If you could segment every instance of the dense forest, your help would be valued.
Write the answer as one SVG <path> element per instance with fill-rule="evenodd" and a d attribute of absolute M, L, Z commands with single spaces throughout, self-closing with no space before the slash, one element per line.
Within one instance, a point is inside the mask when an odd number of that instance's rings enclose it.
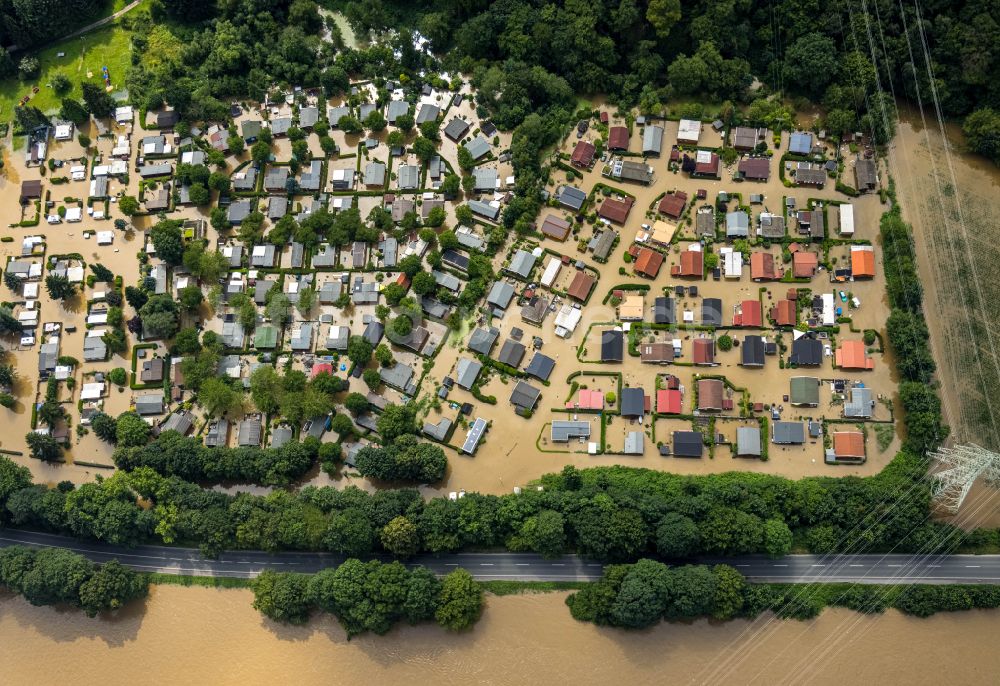
<path fill-rule="evenodd" d="M 108 1 L 96 0 L 1 0 L 0 5 L 0 44 L 6 48 L 16 46 L 23 49 L 33 47 L 42 43 L 72 32 L 90 20 L 95 19 L 101 9 L 112 4 Z"/>

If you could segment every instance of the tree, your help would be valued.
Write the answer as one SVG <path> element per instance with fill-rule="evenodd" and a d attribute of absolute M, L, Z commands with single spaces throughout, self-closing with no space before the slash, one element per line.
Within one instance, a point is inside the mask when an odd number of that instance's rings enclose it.
<path fill-rule="evenodd" d="M 1000 112 L 989 107 L 983 107 L 974 111 L 967 116 L 963 124 L 963 131 L 966 135 L 968 146 L 974 151 L 990 159 L 996 164 L 1000 165 Z"/>
<path fill-rule="evenodd" d="M 72 88 L 72 83 L 66 75 L 62 73 L 56 73 L 52 78 L 50 82 L 50 86 L 57 95 L 63 96 L 69 92 Z"/>
<path fill-rule="evenodd" d="M 30 80 L 36 78 L 40 71 L 40 62 L 36 57 L 29 55 L 22 58 L 19 63 L 18 68 L 19 77 L 23 80 Z"/>
<path fill-rule="evenodd" d="M 33 458 L 40 459 L 46 461 L 54 461 L 59 459 L 62 455 L 62 446 L 55 438 L 48 434 L 37 433 L 33 431 L 26 434 L 26 440 L 30 453 Z"/>
<path fill-rule="evenodd" d="M 416 434 L 415 409 L 412 405 L 398 405 L 390 402 L 383 410 L 377 422 L 377 429 L 379 434 L 385 442 L 389 443 L 406 434 Z"/>
<path fill-rule="evenodd" d="M 138 200 L 134 196 L 126 195 L 120 198 L 118 203 L 119 209 L 125 216 L 131 217 L 138 213 L 140 208 Z"/>
<path fill-rule="evenodd" d="M 474 215 L 471 208 L 466 204 L 458 206 L 455 210 L 456 219 L 459 225 L 473 226 L 474 221 Z"/>
<path fill-rule="evenodd" d="M 678 513 L 670 512 L 661 518 L 656 531 L 656 548 L 659 555 L 666 558 L 685 558 L 696 554 L 699 550 L 700 536 L 697 525 L 693 520 L 688 517 Z"/>
<path fill-rule="evenodd" d="M 98 437 L 106 442 L 113 444 L 117 442 L 117 423 L 114 418 L 102 412 L 99 412 L 91 417 L 91 428 Z"/>
<path fill-rule="evenodd" d="M 365 369 L 362 375 L 363 380 L 370 390 L 374 391 L 381 385 L 381 377 L 378 371 L 374 369 Z"/>
<path fill-rule="evenodd" d="M 275 572 L 270 570 L 266 570 L 250 583 L 254 594 L 253 607 L 272 620 L 292 624 L 302 624 L 308 621 L 312 608 L 308 591 L 309 576 L 300 574 Z"/>
<path fill-rule="evenodd" d="M 407 337 L 412 332 L 413 326 L 413 322 L 410 317 L 404 314 L 399 316 L 392 320 L 391 327 L 392 331 L 401 339 Z"/>
<path fill-rule="evenodd" d="M 359 134 L 362 130 L 362 124 L 358 119 L 349 115 L 344 115 L 338 120 L 337 125 L 345 134 Z"/>
<path fill-rule="evenodd" d="M 437 154 L 437 147 L 433 140 L 421 136 L 416 139 L 412 146 L 413 151 L 422 162 L 426 164 L 432 158 Z M 459 149 L 464 151 L 464 148 Z"/>
<path fill-rule="evenodd" d="M 450 630 L 459 631 L 469 628 L 478 621 L 482 611 L 483 593 L 481 586 L 476 582 L 468 571 L 459 568 L 445 576 L 442 582 L 438 606 L 435 617 L 439 625 Z"/>
<path fill-rule="evenodd" d="M 50 297 L 55 300 L 65 300 L 73 297 L 76 292 L 76 284 L 69 281 L 69 279 L 65 276 L 55 274 L 51 274 L 46 277 L 46 289 Z"/>
<path fill-rule="evenodd" d="M 138 312 L 142 322 L 144 334 L 151 338 L 156 338 L 168 339 L 173 337 L 178 328 L 177 305 L 169 294 L 161 294 L 151 296 Z"/>
<path fill-rule="evenodd" d="M 407 112 L 407 113 L 397 116 L 395 124 L 404 134 L 407 133 L 413 129 L 415 121 L 413 115 Z"/>
<path fill-rule="evenodd" d="M 365 512 L 355 508 L 350 508 L 334 515 L 331 519 L 324 538 L 324 546 L 332 552 L 353 557 L 358 557 L 370 555 L 373 549 L 375 538 L 375 532 L 369 519 Z"/>
<path fill-rule="evenodd" d="M 93 617 L 102 612 L 119 610 L 133 600 L 143 597 L 148 593 L 148 577 L 125 567 L 117 560 L 113 559 L 97 567 L 93 574 L 79 586 L 79 604 L 89 617 Z"/>
<path fill-rule="evenodd" d="M 211 173 L 208 179 L 207 184 L 208 188 L 219 193 L 225 193 L 229 192 L 231 185 L 229 177 L 223 172 L 216 171 Z"/>
<path fill-rule="evenodd" d="M 298 310 L 303 316 L 307 316 L 314 306 L 316 299 L 316 292 L 311 288 L 305 288 L 300 291 L 296 306 Z"/>
<path fill-rule="evenodd" d="M 466 172 L 472 170 L 475 165 L 475 161 L 471 153 L 465 146 L 458 147 L 457 158 L 460 168 Z"/>
<path fill-rule="evenodd" d="M 440 122 L 435 119 L 433 120 L 429 120 L 424 122 L 419 125 L 420 134 L 425 138 L 429 139 L 432 141 L 440 141 Z"/>
<path fill-rule="evenodd" d="M 163 220 L 154 225 L 150 231 L 150 238 L 156 251 L 157 256 L 166 263 L 173 266 L 180 265 L 183 260 L 184 248 L 181 230 L 181 222 L 176 220 Z"/>
<path fill-rule="evenodd" d="M 784 76 L 792 85 L 805 92 L 817 95 L 823 92 L 836 75 L 838 63 L 838 52 L 834 43 L 830 38 L 820 33 L 809 33 L 801 36 L 789 46 L 783 61 Z"/>
<path fill-rule="evenodd" d="M 374 355 L 380 366 L 385 367 L 390 367 L 394 362 L 394 358 L 390 349 L 386 344 L 382 343 L 377 346 L 374 352 Z"/>
<path fill-rule="evenodd" d="M 788 554 L 791 549 L 793 537 L 791 530 L 783 520 L 774 518 L 776 519 L 769 519 L 764 522 L 764 548 L 768 554 L 773 558 L 783 557 Z"/>
<path fill-rule="evenodd" d="M 408 557 L 414 555 L 420 549 L 419 533 L 416 526 L 406 517 L 401 515 L 393 518 L 382 529 L 380 533 L 380 542 L 387 551 L 399 557 Z"/>
<path fill-rule="evenodd" d="M 371 131 L 378 132 L 386 128 L 387 124 L 385 116 L 377 109 L 369 113 L 363 122 L 365 127 Z"/>
<path fill-rule="evenodd" d="M 185 311 L 192 312 L 196 312 L 204 301 L 204 297 L 200 287 L 196 285 L 189 285 L 181 290 L 179 300 L 181 306 Z"/>
<path fill-rule="evenodd" d="M 282 379 L 274 368 L 263 364 L 252 372 L 250 379 L 250 389 L 251 397 L 257 409 L 264 414 L 275 414 L 279 408 L 281 395 L 283 394 Z"/>
<path fill-rule="evenodd" d="M 125 300 L 138 312 L 145 304 L 148 301 L 149 297 L 147 293 L 139 288 L 128 286 L 125 289 Z"/>
<path fill-rule="evenodd" d="M 151 428 L 139 415 L 130 411 L 120 414 L 116 422 L 116 444 L 121 447 L 129 447 L 144 446 L 148 442 L 151 432 Z"/>
<path fill-rule="evenodd" d="M 127 383 L 127 374 L 124 368 L 120 367 L 116 367 L 108 373 L 108 379 L 113 384 L 122 387 Z"/>
<path fill-rule="evenodd" d="M 262 167 L 270 158 L 271 152 L 270 145 L 266 142 L 262 140 L 257 140 L 251 147 L 251 158 L 257 167 Z"/>
<path fill-rule="evenodd" d="M 456 197 L 461 187 L 461 178 L 456 174 L 450 173 L 445 176 L 439 189 L 445 198 L 452 199 Z M 464 150 L 464 148 L 460 148 L 460 150 Z"/>
<path fill-rule="evenodd" d="M 366 365 L 370 359 L 373 351 L 371 343 L 362 336 L 351 336 L 348 341 L 347 356 L 354 364 L 362 366 Z"/>
<path fill-rule="evenodd" d="M 209 416 L 218 417 L 231 412 L 235 412 L 242 404 L 242 394 L 238 392 L 224 379 L 214 377 L 204 381 L 198 392 L 198 401 L 205 409 Z"/>
<path fill-rule="evenodd" d="M 520 534 L 528 548 L 540 554 L 546 558 L 557 558 L 564 552 L 566 542 L 565 525 L 563 515 L 555 510 L 541 510 L 538 514 L 528 518 L 521 527 Z"/>
<path fill-rule="evenodd" d="M 96 83 L 88 81 L 81 82 L 82 95 L 85 107 L 90 114 L 96 118 L 110 117 L 114 112 L 116 105 L 110 94 L 104 90 L 104 88 Z"/>
<path fill-rule="evenodd" d="M 80 102 L 71 98 L 64 98 L 61 102 L 59 116 L 63 119 L 71 122 L 78 126 L 84 125 L 89 119 L 89 114 Z"/>
<path fill-rule="evenodd" d="M 680 0 L 650 0 L 647 7 L 646 16 L 647 21 L 654 27 L 657 36 L 664 38 L 668 36 L 672 29 L 681 18 L 681 5 Z"/>
<path fill-rule="evenodd" d="M 352 392 L 345 397 L 344 402 L 345 408 L 355 416 L 367 411 L 369 408 L 369 403 L 365 395 L 356 392 Z"/>
<path fill-rule="evenodd" d="M 288 298 L 284 293 L 279 292 L 271 296 L 270 300 L 267 304 L 266 309 L 267 316 L 276 327 L 283 328 L 291 319 L 291 311 L 292 305 Z"/>
<path fill-rule="evenodd" d="M 718 338 L 717 343 L 718 347 L 721 351 L 726 352 L 732 349 L 733 345 L 733 341 L 731 337 L 727 334 L 723 334 Z"/>

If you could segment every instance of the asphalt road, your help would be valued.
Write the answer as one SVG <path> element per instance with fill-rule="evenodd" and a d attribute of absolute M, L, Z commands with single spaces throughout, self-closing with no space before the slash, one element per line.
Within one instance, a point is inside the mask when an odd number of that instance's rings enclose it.
<path fill-rule="evenodd" d="M 876 555 L 794 555 L 775 560 L 758 556 L 699 560 L 707 564 L 723 563 L 732 565 L 751 581 L 800 583 L 831 582 L 878 584 L 903 583 L 1000 583 L 1000 555 L 962 555 L 940 556 Z M 137 570 L 182 575 L 251 578 L 266 570 L 310 573 L 339 564 L 344 558 L 335 554 L 304 552 L 269 553 L 256 551 L 226 551 L 217 560 L 204 559 L 197 549 L 162 546 L 141 546 L 130 548 L 83 542 L 73 538 L 24 530 L 0 529 L 0 547 L 20 544 L 32 546 L 65 548 L 79 553 L 98 563 L 116 559 Z M 480 580 L 561 581 L 588 581 L 601 577 L 603 565 L 577 556 L 548 560 L 531 553 L 492 552 L 488 553 L 461 553 L 439 556 L 423 555 L 413 558 L 409 563 L 422 565 L 439 574 L 445 574 L 457 567 L 463 567 Z"/>

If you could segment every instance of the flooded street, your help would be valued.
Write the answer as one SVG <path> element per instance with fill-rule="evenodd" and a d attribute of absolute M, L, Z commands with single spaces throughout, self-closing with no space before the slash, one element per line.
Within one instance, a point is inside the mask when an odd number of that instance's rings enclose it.
<path fill-rule="evenodd" d="M 342 629 L 327 615 L 299 628 L 272 624 L 252 609 L 250 591 L 153 586 L 149 600 L 118 620 L 88 620 L 82 613 L 35 607 L 20 599 L 4 599 L 0 616 L 0 653 L 6 683 L 50 683 L 54 675 L 72 674 L 78 684 L 132 684 L 136 683 L 241 684 L 275 683 L 306 684 L 553 684 L 557 683 L 696 684 L 842 684 L 846 683 L 993 684 L 1000 660 L 992 645 L 1000 623 L 1000 611 L 979 611 L 939 615 L 922 621 L 893 612 L 870 618 L 845 610 L 828 610 L 813 622 L 777 621 L 665 624 L 638 633 L 607 629 L 573 621 L 564 603 L 565 593 L 499 597 L 489 596 L 482 619 L 472 631 L 455 635 L 433 626 L 403 627 L 383 637 L 366 635 L 348 642 Z M 940 651 L 941 636 L 949 636 L 949 651 Z"/>

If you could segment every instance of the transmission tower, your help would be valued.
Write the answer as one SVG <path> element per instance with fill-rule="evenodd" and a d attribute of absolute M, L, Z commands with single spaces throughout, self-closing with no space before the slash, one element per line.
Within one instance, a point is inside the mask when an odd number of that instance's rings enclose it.
<path fill-rule="evenodd" d="M 982 477 L 990 484 L 1000 484 L 1000 454 L 992 452 L 974 444 L 970 444 L 947 448 L 940 448 L 930 456 L 940 468 L 929 475 L 932 481 L 932 495 L 935 502 L 943 509 L 953 514 L 958 511 L 976 479 Z"/>

